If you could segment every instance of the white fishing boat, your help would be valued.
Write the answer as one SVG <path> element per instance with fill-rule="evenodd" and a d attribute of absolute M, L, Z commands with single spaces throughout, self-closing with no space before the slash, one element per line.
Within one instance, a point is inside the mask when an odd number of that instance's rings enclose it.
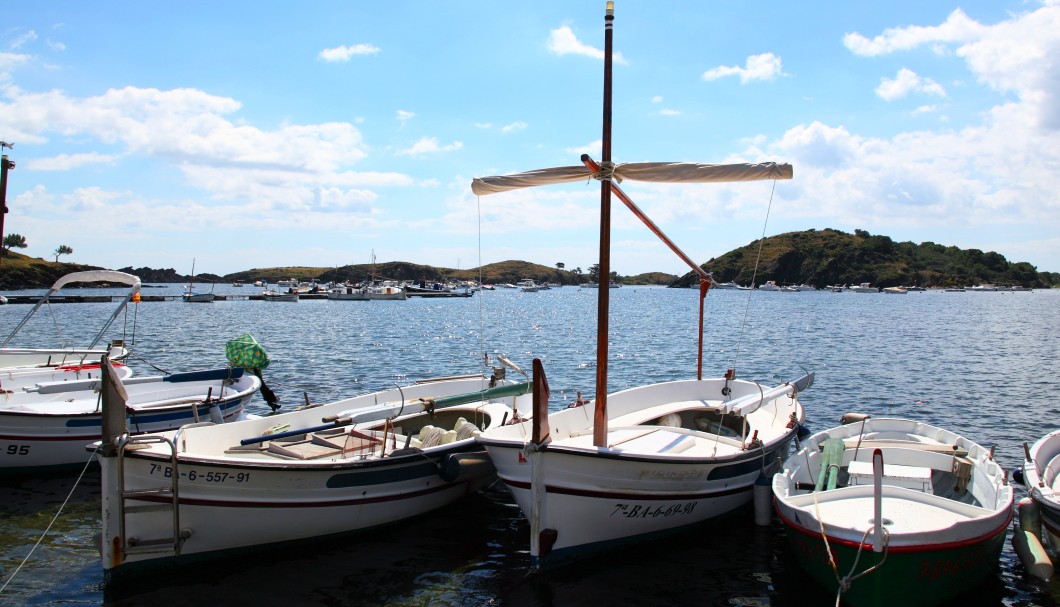
<path fill-rule="evenodd" d="M 1030 505 L 1020 504 L 1021 528 L 1014 533 L 1013 545 L 1029 571 L 1034 572 L 1045 566 L 1047 574 L 1038 577 L 1050 578 L 1053 571 L 1053 562 L 1060 553 L 1060 430 L 1055 430 L 1038 439 L 1031 445 L 1024 443 L 1025 459 L 1022 469 L 1022 480 L 1031 501 Z M 1021 540 L 1023 545 L 1017 544 L 1017 538 Z"/>
<path fill-rule="evenodd" d="M 735 370 L 715 379 L 702 379 L 703 323 L 700 317 L 699 365 L 694 379 L 647 384 L 607 394 L 608 355 L 609 288 L 598 288 L 595 399 L 589 403 L 549 414 L 547 385 L 540 361 L 534 361 L 535 402 L 532 420 L 485 431 L 480 439 L 530 525 L 530 553 L 533 566 L 546 566 L 568 556 L 676 530 L 734 510 L 751 501 L 755 480 L 785 454 L 805 415 L 796 394 L 812 384 L 812 374 L 772 387 L 735 377 Z M 599 179 L 601 183 L 599 276 L 610 276 L 610 201 L 614 194 L 699 276 L 701 299 L 712 285 L 712 277 L 675 246 L 643 213 L 617 185 L 619 181 L 702 183 L 792 178 L 791 166 L 776 163 L 720 165 L 684 163 L 610 163 L 610 77 L 613 4 L 609 2 L 605 23 L 605 79 L 603 157 L 601 164 L 582 155 L 583 166 L 546 169 L 513 175 L 474 179 L 471 190 L 479 196 L 525 187 Z"/>
<path fill-rule="evenodd" d="M 847 289 L 855 293 L 878 293 L 880 290 L 875 287 L 871 286 L 871 283 L 867 282 L 863 282 L 856 286 L 851 286 Z"/>
<path fill-rule="evenodd" d="M 277 415 L 222 425 L 192 424 L 172 433 L 130 436 L 120 419 L 107 427 L 98 457 L 102 468 L 102 564 L 107 573 L 149 563 L 170 563 L 173 559 L 362 530 L 403 520 L 448 505 L 496 478 L 492 465 L 475 438 L 479 433 L 513 419 L 515 409 L 529 409 L 529 384 L 506 380 L 496 369 L 493 376 L 475 375 L 427 381 Z M 120 394 L 104 392 L 104 408 L 108 412 L 122 407 Z"/>
<path fill-rule="evenodd" d="M 89 458 L 84 446 L 101 438 L 102 421 L 100 404 L 101 374 L 94 377 L 77 380 L 42 382 L 23 386 L 0 396 L 0 473 L 33 470 L 48 467 L 84 465 Z M 121 380 L 128 394 L 127 406 L 124 411 L 130 428 L 136 433 L 172 430 L 184 425 L 205 420 L 230 421 L 239 417 L 246 404 L 261 386 L 261 380 L 240 368 L 219 369 Z"/>
<path fill-rule="evenodd" d="M 886 294 L 908 294 L 908 289 L 898 286 L 893 286 L 891 287 L 882 288 L 882 292 Z"/>
<path fill-rule="evenodd" d="M 912 420 L 853 416 L 853 422 L 815 434 L 802 442 L 800 450 L 788 458 L 772 482 L 776 510 L 787 529 L 787 536 L 799 563 L 815 581 L 849 605 L 935 605 L 954 600 L 994 574 L 1013 513 L 1013 489 L 1003 468 L 994 461 L 993 452 L 953 432 Z"/>
<path fill-rule="evenodd" d="M 781 289 L 774 281 L 770 280 L 765 283 L 759 286 L 757 290 L 764 291 L 781 291 Z"/>
<path fill-rule="evenodd" d="M 73 273 L 65 275 L 55 282 L 50 289 L 41 296 L 31 310 L 0 345 L 0 369 L 23 367 L 71 367 L 98 364 L 104 354 L 114 360 L 120 360 L 129 355 L 123 340 L 112 341 L 107 347 L 98 347 L 106 332 L 130 301 L 139 302 L 141 283 L 139 278 L 130 274 L 107 270 L 94 270 Z M 41 307 L 47 304 L 66 286 L 79 283 L 116 283 L 129 286 L 129 290 L 94 339 L 85 347 L 26 348 L 10 346 L 19 332 Z"/>

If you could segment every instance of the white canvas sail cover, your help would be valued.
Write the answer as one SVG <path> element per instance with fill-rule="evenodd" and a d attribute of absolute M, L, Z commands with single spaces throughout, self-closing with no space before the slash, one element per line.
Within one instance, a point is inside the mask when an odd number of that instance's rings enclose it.
<path fill-rule="evenodd" d="M 135 293 L 140 291 L 141 283 L 140 278 L 134 275 L 116 271 L 108 270 L 92 270 L 70 273 L 60 278 L 51 288 L 51 292 L 57 292 L 64 286 L 68 284 L 79 283 L 104 282 L 115 282 L 125 284 L 131 286 L 131 292 Z"/>
<path fill-rule="evenodd" d="M 630 180 L 663 183 L 718 183 L 792 178 L 793 170 L 791 164 L 771 162 L 759 163 L 713 164 L 672 162 L 645 162 L 641 163 L 621 163 L 614 165 L 613 180 L 619 183 L 626 179 Z M 477 178 L 473 179 L 472 192 L 479 196 L 536 186 L 583 181 L 601 176 L 592 174 L 586 165 L 535 170 L 511 175 Z"/>

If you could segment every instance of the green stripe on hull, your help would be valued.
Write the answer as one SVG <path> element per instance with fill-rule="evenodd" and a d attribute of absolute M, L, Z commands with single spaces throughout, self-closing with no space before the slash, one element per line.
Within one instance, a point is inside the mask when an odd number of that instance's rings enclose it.
<path fill-rule="evenodd" d="M 890 550 L 881 568 L 854 580 L 842 597 L 843 604 L 853 606 L 900 606 L 907 607 L 937 605 L 972 590 L 995 573 L 1004 541 L 1006 529 L 1002 529 L 997 535 L 977 544 L 955 546 L 937 550 L 906 551 Z M 835 571 L 829 563 L 823 540 L 819 535 L 812 536 L 787 528 L 789 544 L 800 564 L 815 580 L 829 592 L 835 593 L 838 588 Z M 857 557 L 857 548 L 831 542 L 831 549 L 840 578 L 850 574 L 852 565 Z M 882 554 L 874 553 L 870 545 L 862 549 L 853 577 L 880 562 Z"/>

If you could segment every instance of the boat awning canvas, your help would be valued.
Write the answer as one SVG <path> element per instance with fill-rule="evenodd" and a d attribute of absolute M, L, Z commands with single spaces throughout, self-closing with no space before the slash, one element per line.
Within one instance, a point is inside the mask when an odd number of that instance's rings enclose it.
<path fill-rule="evenodd" d="M 719 183 L 793 178 L 793 170 L 790 164 L 773 162 L 757 163 L 715 164 L 672 162 L 645 162 L 641 163 L 619 163 L 614 166 L 613 180 L 620 183 L 624 180 L 629 180 L 662 183 Z M 472 180 L 472 192 L 480 196 L 536 186 L 584 181 L 596 177 L 585 165 L 580 165 L 536 170 L 510 175 L 476 178 Z"/>

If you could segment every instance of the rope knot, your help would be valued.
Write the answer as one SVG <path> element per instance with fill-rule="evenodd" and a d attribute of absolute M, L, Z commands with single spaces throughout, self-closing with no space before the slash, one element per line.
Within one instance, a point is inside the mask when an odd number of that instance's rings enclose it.
<path fill-rule="evenodd" d="M 610 161 L 604 161 L 599 163 L 599 170 L 591 172 L 590 176 L 594 179 L 601 181 L 610 181 L 614 180 L 615 163 Z"/>

